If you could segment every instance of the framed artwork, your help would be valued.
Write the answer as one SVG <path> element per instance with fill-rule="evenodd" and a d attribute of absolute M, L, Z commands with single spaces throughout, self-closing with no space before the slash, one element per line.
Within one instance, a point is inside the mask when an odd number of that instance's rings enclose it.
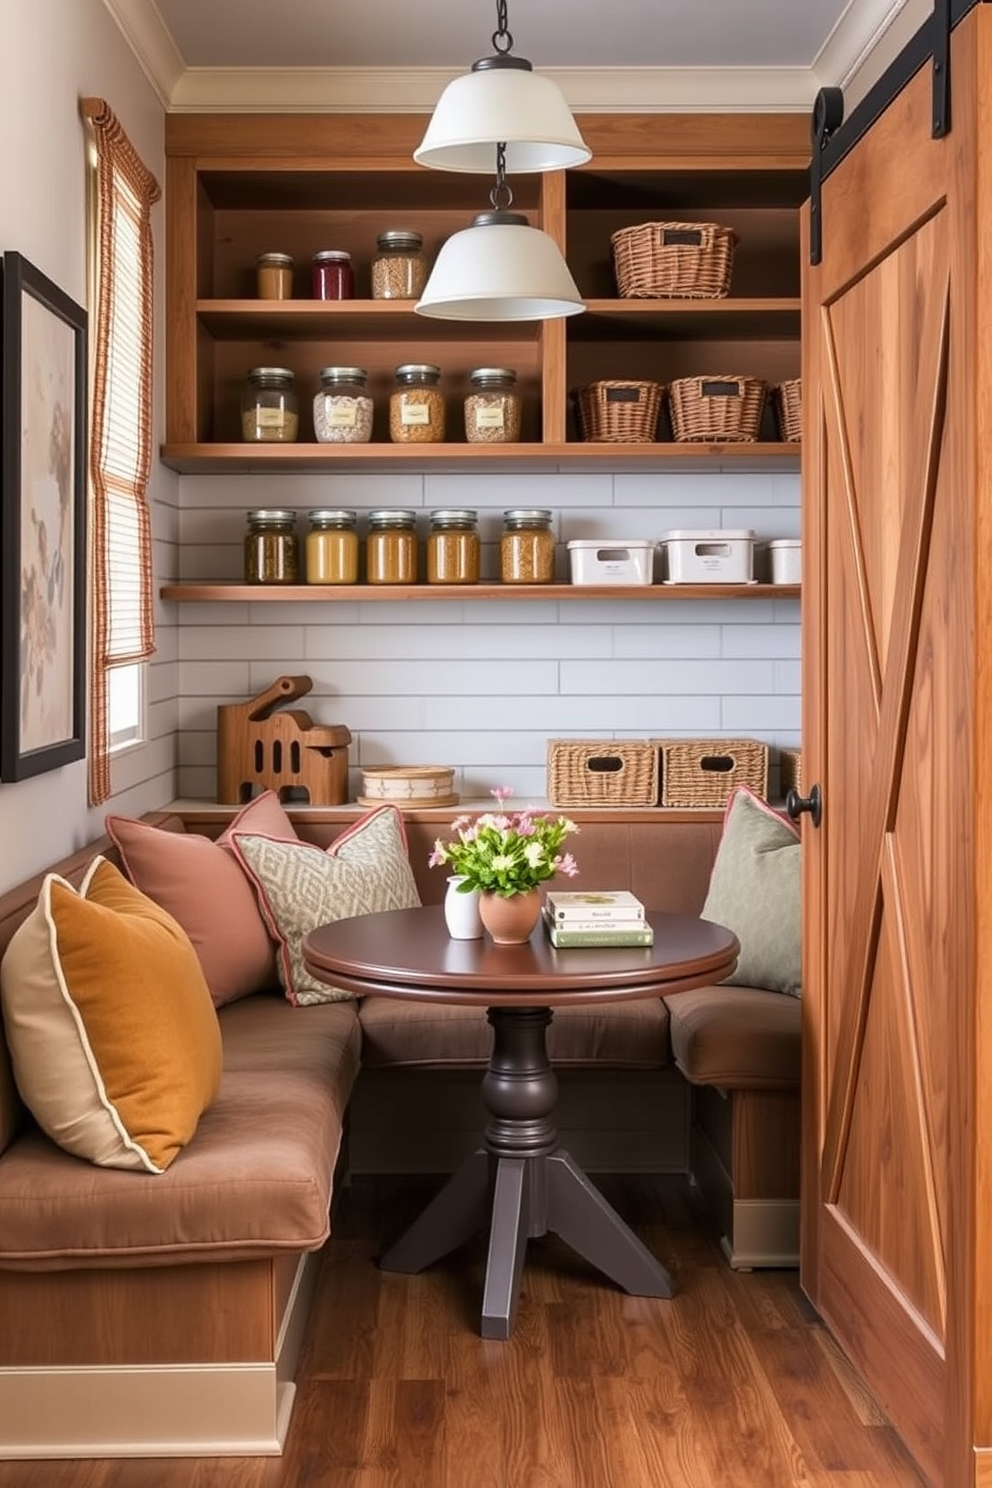
<path fill-rule="evenodd" d="M 2 414 L 0 424 L 0 781 L 15 781 L 49 771 L 85 757 L 86 479 L 87 324 L 85 311 L 19 253 L 6 252 L 2 262 Z"/>

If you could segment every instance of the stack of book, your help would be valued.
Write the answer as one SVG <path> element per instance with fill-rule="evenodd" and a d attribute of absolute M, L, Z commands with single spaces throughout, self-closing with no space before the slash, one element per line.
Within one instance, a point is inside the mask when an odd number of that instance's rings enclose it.
<path fill-rule="evenodd" d="M 547 932 L 552 945 L 558 948 L 635 946 L 652 946 L 653 931 L 645 916 L 644 905 L 629 891 L 577 891 L 562 892 L 548 891 L 544 913 Z"/>

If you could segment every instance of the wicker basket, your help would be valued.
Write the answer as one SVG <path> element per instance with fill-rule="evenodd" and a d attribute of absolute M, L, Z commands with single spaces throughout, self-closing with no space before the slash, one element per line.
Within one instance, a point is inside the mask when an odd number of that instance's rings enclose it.
<path fill-rule="evenodd" d="M 756 442 L 767 391 L 765 382 L 751 377 L 729 375 L 708 377 L 697 376 L 674 380 L 669 387 L 670 406 L 673 434 L 676 442 Z"/>
<path fill-rule="evenodd" d="M 625 298 L 723 298 L 729 291 L 736 234 L 729 229 L 713 223 L 649 222 L 616 231 L 611 238 L 619 295 Z"/>
<path fill-rule="evenodd" d="M 781 437 L 784 442 L 797 442 L 801 441 L 802 415 L 802 380 L 797 378 L 777 384 L 773 390 L 773 404 Z"/>
<path fill-rule="evenodd" d="M 660 804 L 669 807 L 723 807 L 736 787 L 745 786 L 764 800 L 767 796 L 769 750 L 766 744 L 750 739 L 719 738 L 715 739 L 652 740 L 659 754 L 661 779 Z"/>
<path fill-rule="evenodd" d="M 658 419 L 664 387 L 656 382 L 618 379 L 595 381 L 577 389 L 575 394 L 580 432 L 586 442 L 614 442 L 647 443 L 656 441 Z"/>
<path fill-rule="evenodd" d="M 780 795 L 784 800 L 790 789 L 794 789 L 800 794 L 802 790 L 801 749 L 784 749 L 779 750 L 780 776 Z"/>
<path fill-rule="evenodd" d="M 650 741 L 583 740 L 579 741 L 550 739 L 547 746 L 547 795 L 552 804 L 561 807 L 595 805 L 652 806 L 657 804 L 658 756 L 656 748 Z"/>

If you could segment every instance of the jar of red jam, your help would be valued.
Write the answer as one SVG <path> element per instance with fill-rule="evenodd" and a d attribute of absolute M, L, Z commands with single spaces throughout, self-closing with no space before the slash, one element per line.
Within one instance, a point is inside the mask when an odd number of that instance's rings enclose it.
<path fill-rule="evenodd" d="M 352 298 L 354 293 L 354 277 L 350 254 L 346 251 L 338 249 L 327 249 L 315 254 L 312 261 L 312 297 L 321 300 L 342 300 Z"/>

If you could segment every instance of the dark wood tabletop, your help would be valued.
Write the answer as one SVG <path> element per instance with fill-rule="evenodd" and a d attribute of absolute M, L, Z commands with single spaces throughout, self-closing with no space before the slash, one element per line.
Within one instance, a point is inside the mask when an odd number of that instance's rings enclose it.
<path fill-rule="evenodd" d="M 435 1002 L 554 1007 L 577 1001 L 607 1001 L 642 998 L 720 981 L 734 970 L 740 945 L 729 929 L 693 916 L 652 912 L 647 916 L 656 933 L 653 947 L 554 949 L 540 925 L 525 945 L 497 946 L 488 936 L 472 941 L 451 939 L 439 905 L 353 917 L 318 927 L 305 938 L 304 955 L 310 973 L 347 991 Z"/>

